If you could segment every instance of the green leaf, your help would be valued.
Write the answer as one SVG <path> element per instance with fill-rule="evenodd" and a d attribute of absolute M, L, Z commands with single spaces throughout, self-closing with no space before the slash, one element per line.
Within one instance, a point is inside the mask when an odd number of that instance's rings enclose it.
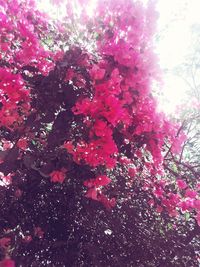
<path fill-rule="evenodd" d="M 190 218 L 190 214 L 191 213 L 187 212 L 184 214 L 186 220 L 187 222 Z"/>

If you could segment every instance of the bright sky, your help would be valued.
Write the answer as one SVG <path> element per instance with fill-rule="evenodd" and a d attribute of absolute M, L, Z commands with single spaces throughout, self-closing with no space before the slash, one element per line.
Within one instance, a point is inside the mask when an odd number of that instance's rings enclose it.
<path fill-rule="evenodd" d="M 158 29 L 160 33 L 161 37 L 157 45 L 157 50 L 159 54 L 160 61 L 161 67 L 165 70 L 164 81 L 165 83 L 163 93 L 164 91 L 164 96 L 165 102 L 161 104 L 163 110 L 169 113 L 174 113 L 176 105 L 181 103 L 181 102 L 186 96 L 185 92 L 188 87 L 187 86 L 183 79 L 179 77 L 172 73 L 175 67 L 183 62 L 185 57 L 189 52 L 188 48 L 191 43 L 191 26 L 196 23 L 200 23 L 200 17 L 199 13 L 200 9 L 200 0 L 158 0 L 157 8 L 160 14 L 160 17 L 158 23 Z"/>

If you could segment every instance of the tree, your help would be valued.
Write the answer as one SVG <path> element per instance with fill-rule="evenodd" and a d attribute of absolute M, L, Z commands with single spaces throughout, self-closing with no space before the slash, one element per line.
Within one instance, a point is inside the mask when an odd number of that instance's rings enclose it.
<path fill-rule="evenodd" d="M 1 161 L 0 167 L 2 183 L 0 189 L 1 205 L 0 214 L 2 266 L 73 266 L 198 266 L 198 258 L 199 242 L 191 243 L 198 239 L 200 200 L 198 196 L 199 185 L 196 181 L 191 185 L 182 179 L 181 170 L 174 171 L 173 162 L 168 163 L 169 155 L 173 155 L 174 159 L 181 150 L 181 145 L 186 138 L 181 125 L 170 122 L 163 114 L 157 112 L 155 99 L 152 93 L 152 83 L 161 78 L 153 47 L 153 37 L 157 15 L 152 1 L 145 7 L 142 3 L 130 1 L 98 1 L 95 12 L 96 16 L 91 18 L 86 15 L 87 1 L 82 1 L 78 11 L 74 10 L 73 3 L 67 3 L 67 15 L 62 22 L 53 22 L 45 15 L 39 12 L 33 1 L 16 1 L 1 2 L 1 63 L 0 73 L 1 91 L 0 130 L 2 151 L 0 155 Z M 185 202 L 192 203 L 185 211 L 184 206 Z"/>

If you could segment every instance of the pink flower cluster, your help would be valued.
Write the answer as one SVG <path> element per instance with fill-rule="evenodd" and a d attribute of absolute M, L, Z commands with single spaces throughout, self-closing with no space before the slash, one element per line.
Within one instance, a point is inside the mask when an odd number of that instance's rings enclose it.
<path fill-rule="evenodd" d="M 112 208 L 116 205 L 116 199 L 114 198 L 108 199 L 101 191 L 101 187 L 106 186 L 111 182 L 111 179 L 105 175 L 100 175 L 102 176 L 99 176 L 94 179 L 86 180 L 84 183 L 84 185 L 88 188 L 87 192 L 85 196 L 94 200 L 101 202 L 105 207 L 108 210 Z"/>
<path fill-rule="evenodd" d="M 64 169 L 60 169 L 62 170 L 56 170 L 50 173 L 51 181 L 55 183 L 57 182 L 62 184 L 64 181 L 66 177 L 66 170 Z"/>
<path fill-rule="evenodd" d="M 0 112 L 0 124 L 1 126 L 5 126 L 9 128 L 15 128 L 24 122 L 25 117 L 28 115 L 30 107 L 30 101 L 29 90 L 26 89 L 22 79 L 20 75 L 18 74 L 13 74 L 11 70 L 7 68 L 0 68 L 0 101 L 2 106 Z"/>

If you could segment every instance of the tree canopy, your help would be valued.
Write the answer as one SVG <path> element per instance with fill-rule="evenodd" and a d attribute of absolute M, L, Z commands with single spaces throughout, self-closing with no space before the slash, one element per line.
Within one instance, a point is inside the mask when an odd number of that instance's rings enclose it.
<path fill-rule="evenodd" d="M 1 33 L 0 48 L 0 140 L 1 144 L 0 159 L 0 258 L 0 266 L 70 266 L 167 266 L 198 266 L 200 248 L 199 233 L 200 217 L 200 196 L 199 169 L 193 166 L 184 156 L 183 149 L 188 139 L 186 130 L 188 125 L 185 120 L 176 121 L 170 120 L 162 113 L 158 112 L 154 84 L 161 86 L 162 75 L 154 49 L 154 35 L 156 27 L 157 14 L 154 1 L 150 1 L 145 5 L 139 1 L 108 0 L 97 1 L 93 17 L 86 14 L 89 1 L 80 0 L 77 8 L 74 1 L 66 1 L 66 16 L 60 21 L 51 19 L 48 15 L 40 12 L 34 0 L 9 0 L 0 2 L 0 29 Z M 54 1 L 53 5 L 59 5 L 63 1 Z"/>

